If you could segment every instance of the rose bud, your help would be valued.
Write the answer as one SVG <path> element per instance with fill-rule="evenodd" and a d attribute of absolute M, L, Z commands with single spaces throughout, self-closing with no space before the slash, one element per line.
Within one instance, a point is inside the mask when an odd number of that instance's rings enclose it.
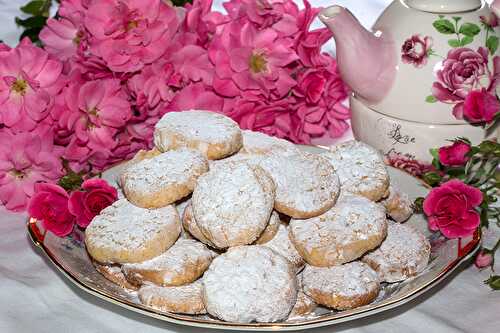
<path fill-rule="evenodd" d="M 488 251 L 484 249 L 482 249 L 476 256 L 475 261 L 474 263 L 476 267 L 480 269 L 491 266 L 493 262 L 493 258 L 492 254 Z"/>
<path fill-rule="evenodd" d="M 452 145 L 439 148 L 439 157 L 440 163 L 446 166 L 460 166 L 465 165 L 469 158 L 467 155 L 471 149 L 470 145 L 462 141 L 455 141 Z"/>

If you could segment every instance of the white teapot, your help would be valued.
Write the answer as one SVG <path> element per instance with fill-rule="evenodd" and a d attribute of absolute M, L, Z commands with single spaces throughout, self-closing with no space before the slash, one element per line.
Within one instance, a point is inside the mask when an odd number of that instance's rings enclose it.
<path fill-rule="evenodd" d="M 469 125 L 480 120 L 489 119 L 499 104 L 497 95 L 500 91 L 500 57 L 499 51 L 500 29 L 500 0 L 495 0 L 490 7 L 482 0 L 395 0 L 383 13 L 376 22 L 371 32 L 364 29 L 348 10 L 340 6 L 332 6 L 324 9 L 319 16 L 333 33 L 336 44 L 338 66 L 344 80 L 354 90 L 351 98 L 352 126 L 355 137 L 378 148 L 387 154 L 400 153 L 421 161 L 430 161 L 429 148 L 447 144 L 447 140 L 457 137 L 467 137 L 476 143 L 492 133 L 492 129 L 485 131 L 482 127 Z M 480 114 L 474 112 L 479 106 L 484 112 Z"/>

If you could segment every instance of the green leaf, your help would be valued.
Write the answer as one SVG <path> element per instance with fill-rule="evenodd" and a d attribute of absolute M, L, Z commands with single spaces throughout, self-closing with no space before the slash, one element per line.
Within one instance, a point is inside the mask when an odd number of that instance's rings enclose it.
<path fill-rule="evenodd" d="M 431 95 L 430 95 L 426 97 L 425 101 L 428 103 L 435 103 L 437 102 L 437 98 L 435 96 Z"/>
<path fill-rule="evenodd" d="M 424 198 L 422 197 L 417 197 L 414 202 L 413 205 L 413 209 L 415 213 L 422 213 L 423 211 L 423 206 Z"/>
<path fill-rule="evenodd" d="M 492 275 L 494 276 L 490 276 L 490 278 L 484 281 L 486 283 L 484 284 L 488 284 L 493 290 L 500 290 L 500 276 L 496 275 Z"/>
<path fill-rule="evenodd" d="M 34 16 L 38 16 L 43 14 L 44 9 L 44 5 L 45 7 L 47 1 L 43 0 L 35 0 L 28 3 L 20 8 L 24 13 L 30 14 Z"/>
<path fill-rule="evenodd" d="M 499 149 L 500 144 L 497 143 L 493 141 L 488 140 L 484 140 L 486 141 L 481 142 L 479 146 L 479 150 L 484 154 L 488 154 L 492 153 L 496 150 Z"/>
<path fill-rule="evenodd" d="M 15 19 L 16 24 L 20 26 L 31 28 L 41 28 L 46 25 L 45 24 L 47 19 L 46 17 L 38 16 L 34 16 L 26 19 L 21 19 L 17 17 Z"/>
<path fill-rule="evenodd" d="M 452 34 L 456 33 L 455 26 L 450 20 L 442 18 L 441 19 L 434 21 L 433 25 L 435 29 L 439 32 L 443 34 Z"/>
<path fill-rule="evenodd" d="M 73 172 L 74 171 L 68 171 L 68 173 L 59 180 L 58 184 L 67 191 L 69 192 L 80 188 L 80 187 L 83 182 L 83 178 L 81 174 Z"/>
<path fill-rule="evenodd" d="M 451 18 L 456 22 L 460 21 L 462 18 L 463 17 L 459 17 L 455 16 Z"/>
<path fill-rule="evenodd" d="M 496 36 L 491 36 L 487 39 L 486 44 L 486 46 L 489 50 L 491 55 L 495 54 L 498 48 L 499 44 L 499 38 Z"/>
<path fill-rule="evenodd" d="M 464 36 L 461 41 L 460 44 L 460 46 L 465 46 L 473 42 L 473 37 L 468 36 Z"/>
<path fill-rule="evenodd" d="M 435 172 L 428 172 L 423 175 L 423 180 L 428 184 L 433 187 L 439 184 L 442 178 L 440 175 Z"/>
<path fill-rule="evenodd" d="M 451 47 L 456 48 L 461 46 L 461 44 L 459 40 L 457 39 L 452 39 L 448 41 L 448 43 Z"/>
<path fill-rule="evenodd" d="M 466 36 L 473 37 L 480 33 L 481 29 L 480 28 L 477 24 L 471 23 L 465 23 L 460 27 L 459 32 L 460 33 Z"/>
<path fill-rule="evenodd" d="M 192 3 L 192 0 L 172 0 L 172 4 L 175 6 L 183 6 L 187 3 Z"/>

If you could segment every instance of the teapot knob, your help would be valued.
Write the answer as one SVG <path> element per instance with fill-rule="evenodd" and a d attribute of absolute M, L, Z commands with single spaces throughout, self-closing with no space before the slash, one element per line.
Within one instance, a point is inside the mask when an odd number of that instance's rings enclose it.
<path fill-rule="evenodd" d="M 427 12 L 436 13 L 452 13 L 472 11 L 476 10 L 484 4 L 481 0 L 405 0 L 406 4 L 410 7 L 419 10 Z"/>

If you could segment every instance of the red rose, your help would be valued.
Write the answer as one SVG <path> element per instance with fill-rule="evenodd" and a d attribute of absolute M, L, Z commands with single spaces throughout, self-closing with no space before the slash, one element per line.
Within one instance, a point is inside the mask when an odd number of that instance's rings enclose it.
<path fill-rule="evenodd" d="M 66 236 L 72 232 L 75 218 L 68 209 L 68 193 L 61 187 L 55 184 L 39 183 L 34 186 L 35 194 L 31 199 L 28 207 L 28 211 L 31 217 L 35 218 L 42 222 L 44 228 L 50 231 L 60 237 Z"/>
<path fill-rule="evenodd" d="M 467 162 L 469 158 L 466 154 L 470 152 L 471 148 L 470 145 L 462 141 L 455 141 L 452 145 L 439 148 L 439 159 L 442 164 L 446 166 L 462 166 Z"/>
<path fill-rule="evenodd" d="M 69 211 L 76 216 L 76 222 L 81 228 L 86 228 L 94 217 L 100 213 L 103 209 L 109 206 L 118 199 L 117 190 L 102 179 L 90 179 L 83 182 L 82 187 L 83 191 L 76 191 L 71 194 L 69 201 Z"/>
<path fill-rule="evenodd" d="M 488 123 L 492 122 L 495 116 L 500 110 L 500 103 L 495 95 L 490 94 L 484 89 L 478 91 L 471 91 L 467 96 L 464 103 L 463 114 L 464 118 L 468 121 L 472 123 L 486 122 Z"/>
<path fill-rule="evenodd" d="M 412 64 L 418 68 L 422 67 L 427 64 L 429 54 L 428 54 L 432 47 L 433 41 L 432 37 L 426 36 L 423 38 L 420 34 L 416 34 L 409 38 L 405 41 L 401 48 L 402 56 L 402 63 Z"/>
<path fill-rule="evenodd" d="M 445 237 L 450 238 L 466 237 L 471 235 L 480 223 L 480 218 L 478 212 L 474 209 L 483 201 L 483 194 L 479 189 L 465 184 L 461 180 L 453 179 L 436 188 L 432 189 L 424 201 L 424 211 L 428 218 L 429 228 L 434 231 L 440 230 Z"/>

